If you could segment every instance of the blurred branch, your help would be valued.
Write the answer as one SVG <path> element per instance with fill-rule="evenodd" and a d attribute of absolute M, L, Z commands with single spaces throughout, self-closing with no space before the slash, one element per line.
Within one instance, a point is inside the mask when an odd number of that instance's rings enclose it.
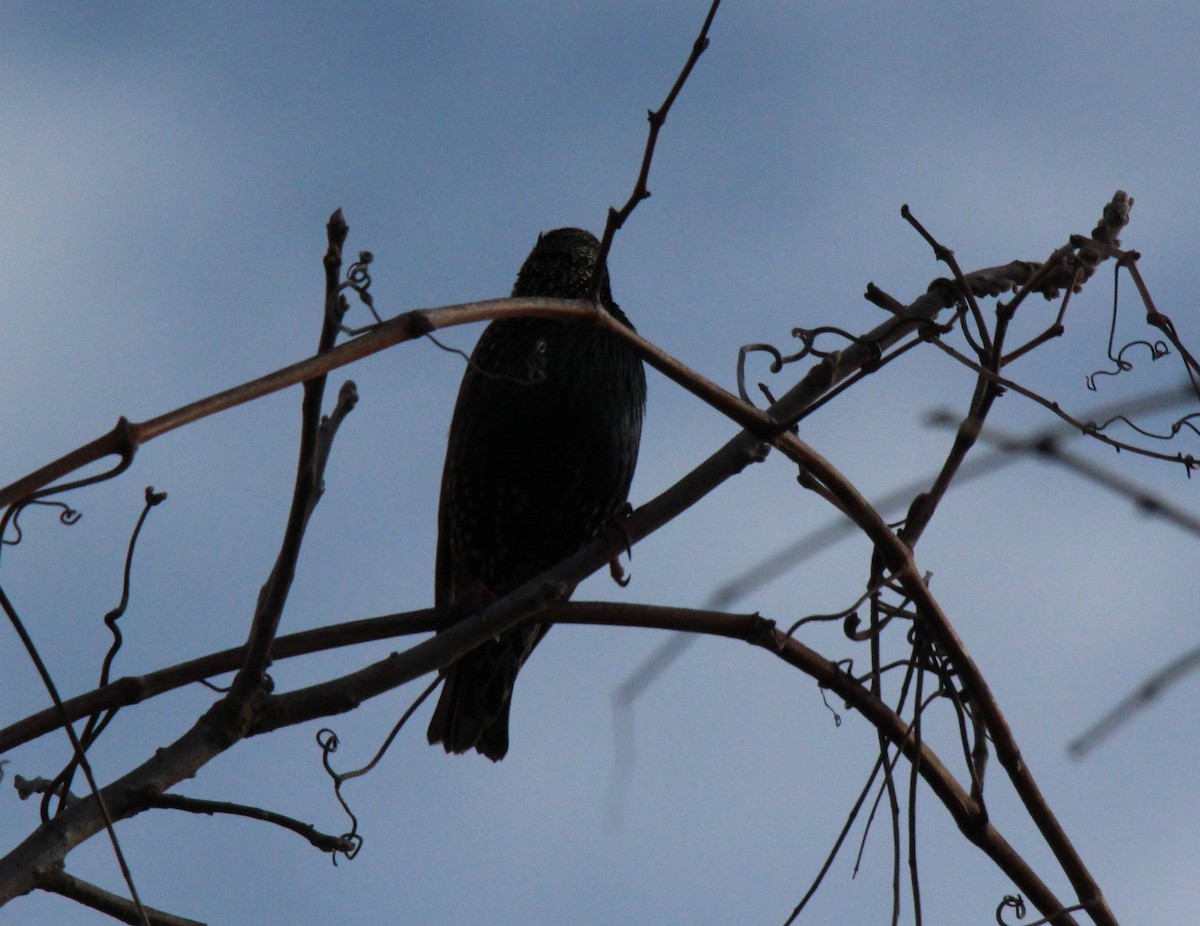
<path fill-rule="evenodd" d="M 1141 511 L 1151 516 L 1156 516 L 1195 536 L 1200 536 L 1200 518 L 1178 506 L 1164 496 L 1108 468 L 1098 465 L 1083 455 L 1066 449 L 1060 445 L 1061 437 L 1045 433 L 1023 437 L 989 427 L 980 431 L 981 438 L 1015 460 L 1024 455 L 1056 464 L 1094 484 L 1126 498 Z M 930 416 L 931 423 L 944 425 L 949 423 L 948 413 L 937 412 Z"/>
<path fill-rule="evenodd" d="M 839 515 L 817 529 L 804 534 L 739 574 L 715 587 L 706 600 L 704 607 L 724 610 L 841 540 L 857 533 L 855 523 Z M 616 689 L 613 695 L 615 710 L 628 710 L 651 684 L 687 650 L 694 637 L 672 635 L 656 646 Z M 1018 457 L 998 450 L 968 461 L 961 470 L 956 484 L 971 481 L 1018 462 Z M 880 496 L 874 503 L 878 510 L 885 513 L 894 512 L 908 503 L 927 483 L 929 479 L 921 478 Z M 3 749 L 4 731 L 0 731 L 0 749 Z"/>
<path fill-rule="evenodd" d="M 1145 709 L 1165 690 L 1200 666 L 1200 647 L 1195 647 L 1176 658 L 1152 675 L 1076 738 L 1067 745 L 1068 753 L 1075 758 L 1082 758 L 1112 733 L 1138 713 Z"/>

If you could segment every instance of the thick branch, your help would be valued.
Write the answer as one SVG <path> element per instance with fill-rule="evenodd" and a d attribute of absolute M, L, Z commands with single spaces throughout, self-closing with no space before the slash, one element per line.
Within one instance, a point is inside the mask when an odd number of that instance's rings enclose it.
<path fill-rule="evenodd" d="M 729 415 L 738 399 L 631 332 L 589 301 L 525 297 L 496 299 L 407 312 L 386 321 L 366 333 L 322 353 L 310 357 L 250 381 L 206 397 L 140 423 L 131 423 L 122 418 L 113 430 L 0 489 L 0 508 L 7 506 L 46 486 L 109 455 L 132 456 L 141 445 L 176 429 L 309 380 L 435 330 L 496 319 L 528 316 L 565 319 L 600 325 L 619 337 L 626 335 L 631 348 L 659 371 Z"/>
<path fill-rule="evenodd" d="M 733 615 L 720 612 L 594 602 L 581 602 L 557 607 L 540 615 L 558 622 L 663 628 L 715 635 L 746 641 L 771 653 L 817 680 L 822 686 L 831 689 L 913 760 L 920 754 L 919 771 L 967 838 L 984 851 L 1043 912 L 1060 909 L 1063 905 L 982 813 L 979 807 L 927 745 L 916 746 L 907 724 L 891 708 L 836 664 L 776 629 L 773 623 L 756 615 Z M 432 670 L 445 652 L 434 645 L 459 628 L 453 627 L 433 639 L 351 675 L 274 697 L 265 714 L 264 727 L 251 733 L 265 732 L 338 710 L 348 710 L 384 687 L 390 688 Z"/>
<path fill-rule="evenodd" d="M 244 662 L 244 645 L 220 651 L 139 676 L 127 676 L 106 685 L 64 701 L 65 712 L 73 721 L 96 713 L 139 703 L 162 693 L 236 670 Z M 460 620 L 469 613 L 465 607 L 442 610 L 428 609 L 359 620 L 299 632 L 278 637 L 272 649 L 272 659 L 283 659 L 366 642 L 377 641 L 407 634 L 436 630 Z M 62 715 L 54 708 L 48 708 L 14 723 L 0 731 L 0 754 L 61 727 Z"/>
<path fill-rule="evenodd" d="M 778 631 L 772 623 L 756 615 L 734 615 L 717 612 L 598 602 L 582 602 L 556 606 L 544 614 L 557 622 L 649 627 L 704 633 L 744 640 L 768 651 L 801 670 L 838 694 L 848 705 L 858 711 L 911 759 L 918 755 L 906 723 L 859 682 L 808 647 Z M 1062 906 L 993 826 L 985 822 L 979 808 L 927 745 L 921 745 L 920 772 L 966 836 L 992 859 L 1041 910 L 1053 910 Z M 365 697 L 362 680 L 389 672 L 389 688 L 432 669 L 412 656 L 423 648 L 453 633 L 454 627 L 429 641 L 350 676 L 275 697 L 268 704 L 268 715 L 280 725 L 308 720 L 302 709 L 323 703 L 325 711 L 312 716 L 323 716 L 339 709 L 339 705 Z M 331 631 L 349 628 L 369 639 L 379 638 L 377 632 L 367 636 L 367 627 L 377 630 L 390 620 L 392 632 L 430 628 L 432 613 L 419 611 L 410 621 L 402 614 L 323 629 L 327 641 Z M 142 804 L 163 807 L 172 800 L 143 791 Z M 92 802 L 85 799 L 72 806 L 68 812 L 88 811 Z M 146 764 L 143 777 L 152 780 L 156 772 Z M 0 862 L 0 891 L 4 886 L 4 868 Z M 195 731 L 170 750 L 185 746 Z M 104 790 L 107 796 L 120 782 Z"/>
<path fill-rule="evenodd" d="M 183 779 L 192 777 L 208 761 L 238 740 L 234 731 L 241 725 L 238 718 L 229 716 L 223 701 L 207 712 L 176 742 L 155 752 L 148 760 L 100 791 L 114 821 L 124 819 L 146 809 L 146 796 L 163 792 Z M 69 851 L 104 828 L 104 817 L 93 798 L 87 797 L 67 805 L 60 814 L 38 827 L 21 843 L 0 860 L 0 905 L 41 886 L 44 880 L 53 877 Z"/>

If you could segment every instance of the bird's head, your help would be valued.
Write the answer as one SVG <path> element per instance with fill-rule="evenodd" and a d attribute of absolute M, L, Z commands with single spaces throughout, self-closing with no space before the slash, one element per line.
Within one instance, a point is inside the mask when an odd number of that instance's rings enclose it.
<path fill-rule="evenodd" d="M 568 227 L 557 229 L 540 234 L 536 244 L 519 271 L 512 295 L 560 298 L 584 298 L 592 295 L 594 288 L 593 278 L 600 245 L 596 237 L 586 230 Z M 612 302 L 606 269 L 601 269 L 603 276 L 600 288 L 601 303 L 608 307 Z"/>

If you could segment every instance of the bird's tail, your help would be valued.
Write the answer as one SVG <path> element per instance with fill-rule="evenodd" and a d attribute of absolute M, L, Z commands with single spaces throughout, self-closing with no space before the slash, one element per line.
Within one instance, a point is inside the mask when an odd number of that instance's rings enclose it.
<path fill-rule="evenodd" d="M 493 761 L 502 760 L 508 749 L 508 726 L 513 685 L 519 669 L 545 632 L 543 625 L 528 625 L 489 641 L 467 654 L 446 670 L 443 689 L 429 725 L 427 737 L 430 744 L 442 743 L 447 753 L 464 753 L 473 748 Z"/>

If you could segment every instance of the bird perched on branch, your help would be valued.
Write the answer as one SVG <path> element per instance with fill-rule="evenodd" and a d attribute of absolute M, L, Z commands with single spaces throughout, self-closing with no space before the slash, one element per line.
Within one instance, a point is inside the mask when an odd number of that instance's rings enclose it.
<path fill-rule="evenodd" d="M 494 320 L 484 331 L 472 355 L 461 384 L 450 430 L 439 505 L 435 603 L 440 606 L 466 601 L 480 604 L 503 596 L 580 549 L 624 508 L 639 448 L 646 387 L 642 361 L 610 335 L 585 323 L 539 318 Z M 430 744 L 442 743 L 447 752 L 462 753 L 474 749 L 496 762 L 507 753 L 510 700 L 516 673 L 549 627 L 528 623 L 483 644 L 446 669 L 444 687 L 427 732 Z M 623 324 L 633 327 L 612 298 L 606 268 L 596 268 L 600 242 L 584 229 L 564 228 L 542 234 L 518 273 L 512 296 L 587 298 L 598 292 L 600 306 Z"/>

